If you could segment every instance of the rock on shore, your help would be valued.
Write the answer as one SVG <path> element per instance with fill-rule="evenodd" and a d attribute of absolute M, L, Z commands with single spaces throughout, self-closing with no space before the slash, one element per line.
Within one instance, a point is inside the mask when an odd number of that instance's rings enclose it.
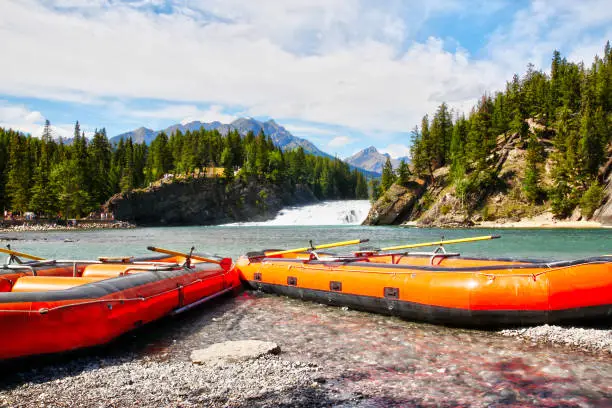
<path fill-rule="evenodd" d="M 273 355 L 280 354 L 281 349 L 276 343 L 254 340 L 243 340 L 239 341 L 229 341 L 214 344 L 205 349 L 194 350 L 191 354 L 191 359 L 194 364 L 206 364 L 222 362 L 230 362 L 254 360 L 265 355 Z"/>

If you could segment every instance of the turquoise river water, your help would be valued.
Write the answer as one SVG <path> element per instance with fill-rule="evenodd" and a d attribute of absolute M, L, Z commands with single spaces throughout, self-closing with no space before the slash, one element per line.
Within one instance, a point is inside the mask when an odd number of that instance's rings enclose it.
<path fill-rule="evenodd" d="M 120 230 L 28 232 L 15 232 L 0 234 L 0 238 L 16 238 L 20 240 L 10 242 L 13 249 L 38 255 L 47 258 L 82 259 L 100 256 L 141 255 L 151 254 L 145 248 L 150 245 L 186 251 L 194 245 L 197 252 L 215 254 L 235 258 L 248 251 L 270 248 L 290 248 L 307 246 L 310 239 L 317 244 L 363 238 L 371 239 L 367 245 L 378 247 L 430 241 L 486 235 L 501 235 L 501 239 L 449 246 L 448 250 L 467 256 L 530 258 L 552 260 L 573 259 L 612 253 L 612 229 L 428 229 L 393 227 L 336 226 L 209 226 L 183 227 L 140 228 Z M 347 247 L 342 251 L 348 251 L 356 247 Z"/>
<path fill-rule="evenodd" d="M 405 321 L 400 319 L 245 291 L 240 296 L 221 299 L 173 319 L 166 319 L 125 337 L 109 348 L 91 352 L 88 358 L 94 362 L 112 356 L 136 355 L 140 361 L 176 359 L 188 361 L 191 350 L 226 340 L 257 339 L 275 341 L 281 346 L 284 358 L 312 362 L 318 365 L 327 380 L 323 389 L 339 398 L 339 406 L 379 407 L 396 406 L 439 406 L 612 407 L 612 354 L 502 336 L 498 332 L 457 329 Z M 612 254 L 612 230 L 526 230 L 456 229 L 450 230 L 389 227 L 335 226 L 218 226 L 212 227 L 141 228 L 122 230 L 3 233 L 0 238 L 12 238 L 13 249 L 55 259 L 86 259 L 99 256 L 147 255 L 146 246 L 151 245 L 186 251 L 193 245 L 200 252 L 235 257 L 249 251 L 271 248 L 306 247 L 311 239 L 317 244 L 369 237 L 370 245 L 378 247 L 391 245 L 494 234 L 501 235 L 501 239 L 451 246 L 448 250 L 470 256 L 529 258 L 560 260 Z M 56 372 L 51 378 L 72 374 L 60 362 L 44 370 Z M 24 371 L 12 387 L 17 387 L 33 375 L 33 371 Z M 350 402 L 341 403 L 344 394 L 351 396 Z M 37 401 L 38 395 L 30 395 L 31 401 Z"/>

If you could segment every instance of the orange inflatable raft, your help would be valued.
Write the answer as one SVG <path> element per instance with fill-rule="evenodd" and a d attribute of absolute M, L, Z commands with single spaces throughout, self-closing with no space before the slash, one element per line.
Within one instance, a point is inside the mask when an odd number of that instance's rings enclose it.
<path fill-rule="evenodd" d="M 376 252 L 361 252 L 345 257 L 319 253 L 289 253 L 265 251 L 260 253 L 251 253 L 238 259 L 235 266 L 244 282 L 253 289 L 334 305 L 348 306 L 355 309 L 399 316 L 407 319 L 458 326 L 490 327 L 566 323 L 589 324 L 612 320 L 612 258 L 607 256 L 572 261 L 550 262 L 524 260 L 467 258 L 445 252 L 380 254 Z"/>
<path fill-rule="evenodd" d="M 230 259 L 210 259 L 192 255 L 190 259 L 180 256 L 162 256 L 134 259 L 108 259 L 101 261 L 54 261 L 40 260 L 23 263 L 10 263 L 0 267 L 0 360 L 31 355 L 59 352 L 104 344 L 126 332 L 167 315 L 179 313 L 213 298 L 231 291 L 241 285 L 238 275 L 232 267 Z M 198 258 L 211 262 L 200 262 Z"/>

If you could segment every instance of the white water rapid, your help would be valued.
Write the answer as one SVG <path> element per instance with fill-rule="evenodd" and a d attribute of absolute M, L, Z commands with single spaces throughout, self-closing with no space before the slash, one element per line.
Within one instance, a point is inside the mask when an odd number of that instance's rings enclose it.
<path fill-rule="evenodd" d="M 345 201 L 326 201 L 315 204 L 301 206 L 289 207 L 282 209 L 274 219 L 263 222 L 249 222 L 229 224 L 227 225 L 256 226 L 272 226 L 309 225 L 359 225 L 365 220 L 372 204 L 367 200 L 347 200 Z"/>

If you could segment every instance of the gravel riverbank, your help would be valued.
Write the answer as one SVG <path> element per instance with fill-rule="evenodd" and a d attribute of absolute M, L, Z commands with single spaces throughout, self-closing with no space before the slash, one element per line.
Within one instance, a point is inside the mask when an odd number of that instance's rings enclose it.
<path fill-rule="evenodd" d="M 569 329 L 546 326 L 513 331 L 491 332 L 447 328 L 274 296 L 246 292 L 239 297 L 223 299 L 173 319 L 167 319 L 139 330 L 100 350 L 92 350 L 84 357 L 66 357 L 55 361 L 10 368 L 0 373 L 0 406 L 15 407 L 249 407 L 304 406 L 370 407 L 441 406 L 486 407 L 499 405 L 586 407 L 602 407 L 612 400 L 612 360 L 609 350 L 610 330 Z M 280 355 L 268 355 L 255 360 L 196 365 L 189 360 L 193 351 L 230 340 L 254 339 L 278 343 L 282 351 Z M 551 341 L 562 337 L 580 339 L 563 345 Z"/>
<path fill-rule="evenodd" d="M 128 222 L 120 221 L 116 221 L 114 222 L 87 222 L 80 223 L 74 226 L 54 224 L 30 224 L 26 223 L 18 225 L 8 226 L 4 226 L 0 225 L 0 233 L 17 232 L 28 232 L 32 231 L 36 232 L 51 231 L 73 231 L 84 230 L 107 229 L 120 229 L 135 228 L 136 226 Z"/>
<path fill-rule="evenodd" d="M 543 325 L 541 326 L 519 329 L 507 330 L 503 330 L 499 333 L 504 336 L 508 336 L 517 337 L 529 341 L 536 341 L 540 342 L 558 344 L 593 352 L 609 353 L 612 354 L 612 330 L 602 329 L 589 329 L 573 327 L 569 328 L 556 326 Z"/>
<path fill-rule="evenodd" d="M 61 366 L 49 366 L 42 369 L 23 372 L 13 378 L 8 390 L 0 392 L 0 406 L 5 407 L 198 407 L 205 406 L 226 407 L 279 406 L 306 407 L 334 404 L 320 389 L 319 369 L 315 364 L 287 361 L 275 356 L 265 356 L 253 361 L 214 364 L 205 366 L 195 365 L 185 361 L 153 361 L 129 355 L 124 357 L 107 359 L 82 358 Z"/>

